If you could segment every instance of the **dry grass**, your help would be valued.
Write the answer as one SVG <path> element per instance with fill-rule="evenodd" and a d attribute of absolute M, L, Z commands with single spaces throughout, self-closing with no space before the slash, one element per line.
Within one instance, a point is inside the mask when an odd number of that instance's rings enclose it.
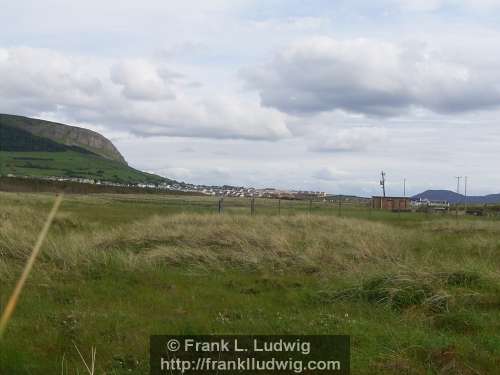
<path fill-rule="evenodd" d="M 409 271 L 417 264 L 420 270 L 430 270 L 442 268 L 444 261 L 449 269 L 463 266 L 464 260 L 471 257 L 498 264 L 497 235 L 500 231 L 492 222 L 460 223 L 444 221 L 424 225 L 413 230 L 383 223 L 316 215 L 301 215 L 286 217 L 246 216 L 228 216 L 197 214 L 177 214 L 169 216 L 154 216 L 147 219 L 108 228 L 90 230 L 74 215 L 62 212 L 56 216 L 53 226 L 54 233 L 48 238 L 42 258 L 45 263 L 52 263 L 63 269 L 82 268 L 116 261 L 128 268 L 152 266 L 163 264 L 193 267 L 203 269 L 219 269 L 238 268 L 283 270 L 291 268 L 325 273 L 346 272 L 353 274 L 363 274 L 368 269 L 384 268 L 388 270 Z M 9 220 L 0 224 L 0 274 L 10 273 L 5 264 L 6 259 L 19 262 L 27 258 L 36 235 L 31 228 L 41 225 L 41 220 L 36 209 L 24 208 L 18 211 L 8 205 L 0 209 L 0 215 L 8 216 Z M 466 234 L 460 240 L 460 248 L 454 248 L 453 241 L 447 242 L 446 235 L 454 236 L 458 233 Z M 484 230 L 493 234 L 484 236 Z M 475 232 L 469 233 L 472 226 Z"/>
<path fill-rule="evenodd" d="M 89 358 L 87 363 L 87 361 L 82 354 L 78 347 L 75 343 L 73 343 L 76 350 L 89 375 L 95 375 L 97 349 L 94 347 L 91 348 L 90 359 Z"/>
<path fill-rule="evenodd" d="M 375 265 L 381 262 L 396 264 L 411 256 L 399 247 L 406 234 L 400 229 L 390 229 L 387 225 L 353 220 L 322 217 L 297 216 L 286 218 L 235 216 L 220 216 L 181 214 L 167 217 L 157 217 L 89 235 L 75 234 L 65 237 L 64 248 L 54 241 L 45 255 L 69 265 L 93 262 L 106 262 L 110 255 L 131 267 L 165 264 L 217 270 L 232 268 L 267 269 L 283 270 L 291 268 L 327 272 L 346 270 L 356 272 L 366 264 Z"/>

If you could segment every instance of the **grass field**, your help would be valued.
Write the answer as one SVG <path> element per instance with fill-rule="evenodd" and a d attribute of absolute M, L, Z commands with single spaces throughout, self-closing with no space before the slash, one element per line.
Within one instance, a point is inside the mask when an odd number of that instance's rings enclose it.
<path fill-rule="evenodd" d="M 111 160 L 88 153 L 83 153 L 74 151 L 52 152 L 12 152 L 0 151 L 0 175 L 6 175 L 10 174 L 18 176 L 43 177 L 55 176 L 66 177 L 95 179 L 114 182 L 125 183 L 152 183 L 165 181 L 163 178 L 134 169 L 116 161 Z"/>
<path fill-rule="evenodd" d="M 217 215 L 216 199 L 198 197 L 125 196 L 66 196 L 0 348 L 0 374 L 85 374 L 84 369 L 73 342 L 87 355 L 92 347 L 97 348 L 97 374 L 148 374 L 148 342 L 150 334 L 347 334 L 352 336 L 352 374 L 496 374 L 500 365 L 500 222 L 492 219 L 372 211 L 364 207 L 344 206 L 315 202 L 310 211 L 307 202 L 283 202 L 279 216 L 276 201 L 258 200 L 255 216 L 250 216 L 249 200 L 226 200 L 224 215 Z M 4 306 L 54 199 L 51 195 L 0 193 L 0 309 Z"/>

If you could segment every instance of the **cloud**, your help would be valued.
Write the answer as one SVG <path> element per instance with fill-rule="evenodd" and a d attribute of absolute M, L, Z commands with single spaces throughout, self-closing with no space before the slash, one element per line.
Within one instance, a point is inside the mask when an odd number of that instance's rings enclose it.
<path fill-rule="evenodd" d="M 388 133 L 387 129 L 378 127 L 352 127 L 354 128 L 341 129 L 330 135 L 322 137 L 310 147 L 310 151 L 327 152 L 358 151 L 367 149 L 374 145 L 386 140 Z"/>
<path fill-rule="evenodd" d="M 141 136 L 173 136 L 196 137 L 227 139 L 236 138 L 256 140 L 274 140 L 289 137 L 290 133 L 284 121 L 283 115 L 276 111 L 260 107 L 259 105 L 234 97 L 219 95 L 219 96 L 199 98 L 195 100 L 188 96 L 180 96 L 174 101 L 161 102 L 161 106 L 151 102 L 141 103 L 129 103 L 130 107 L 126 109 L 122 108 L 118 115 L 117 122 L 121 121 L 127 123 L 132 131 Z"/>
<path fill-rule="evenodd" d="M 245 99 L 238 96 L 219 94 L 207 94 L 190 87 L 188 93 L 185 92 L 185 77 L 154 61 L 121 59 L 117 61 L 100 58 L 86 58 L 76 57 L 45 49 L 27 48 L 0 49 L 0 111 L 35 116 L 44 113 L 51 113 L 53 117 L 66 119 L 72 121 L 108 127 L 115 130 L 128 131 L 141 136 L 172 136 L 274 140 L 290 136 L 284 116 L 275 110 L 261 107 L 257 100 Z"/>
<path fill-rule="evenodd" d="M 148 61 L 140 60 L 129 60 L 120 62 L 112 66 L 110 74 L 112 82 L 123 87 L 122 92 L 125 97 L 134 100 L 149 100 L 151 101 L 169 99 L 174 99 L 175 95 L 169 87 L 168 82 L 172 75 L 167 71 L 162 72 L 155 66 Z"/>
<path fill-rule="evenodd" d="M 367 39 L 338 40 L 328 37 L 313 37 L 294 43 L 277 54 L 272 61 L 264 65 L 243 70 L 241 74 L 251 88 L 258 90 L 263 105 L 275 108 L 287 113 L 304 115 L 340 109 L 349 112 L 380 116 L 394 116 L 407 113 L 416 107 L 442 113 L 453 113 L 492 108 L 500 106 L 500 87 L 499 70 L 486 72 L 448 58 L 438 51 L 419 43 L 398 44 Z"/>
<path fill-rule="evenodd" d="M 313 178 L 325 181 L 338 181 L 345 178 L 347 174 L 346 172 L 337 169 L 332 167 L 324 167 L 318 170 L 313 174 Z"/>
<path fill-rule="evenodd" d="M 49 111 L 56 110 L 58 105 L 69 105 L 77 103 L 82 107 L 89 107 L 95 104 L 95 98 L 101 96 L 103 88 L 102 82 L 98 76 L 89 73 L 86 69 L 81 68 L 87 65 L 85 59 L 75 60 L 45 49 L 15 48 L 10 50 L 0 49 L 2 57 L 0 61 L 0 94 L 4 107 L 15 109 L 22 109 L 30 114 L 36 113 L 42 110 Z"/>

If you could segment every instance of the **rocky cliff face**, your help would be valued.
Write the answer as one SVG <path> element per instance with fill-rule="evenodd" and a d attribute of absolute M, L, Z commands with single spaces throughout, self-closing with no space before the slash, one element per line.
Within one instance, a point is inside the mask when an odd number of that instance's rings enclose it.
<path fill-rule="evenodd" d="M 87 129 L 36 119 L 12 115 L 0 114 L 0 122 L 8 126 L 24 130 L 34 135 L 47 138 L 59 143 L 69 146 L 77 146 L 83 148 L 103 157 L 123 163 L 127 164 L 124 158 L 113 144 L 108 139 L 96 132 Z"/>

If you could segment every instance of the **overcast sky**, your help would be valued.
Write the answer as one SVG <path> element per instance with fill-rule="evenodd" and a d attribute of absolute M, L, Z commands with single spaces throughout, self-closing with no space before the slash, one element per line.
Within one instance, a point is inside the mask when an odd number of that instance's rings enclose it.
<path fill-rule="evenodd" d="M 414 194 L 426 189 L 456 189 L 456 175 L 468 175 L 470 194 L 500 193 L 500 176 L 497 169 L 500 159 L 500 0 L 237 0 L 122 0 L 118 1 L 76 0 L 0 0 L 0 112 L 44 118 L 97 130 L 114 142 L 131 166 L 185 182 L 317 190 L 333 193 L 368 195 L 379 193 L 378 179 L 381 168 L 387 172 L 388 194 L 401 195 L 406 177 L 408 193 Z"/>

